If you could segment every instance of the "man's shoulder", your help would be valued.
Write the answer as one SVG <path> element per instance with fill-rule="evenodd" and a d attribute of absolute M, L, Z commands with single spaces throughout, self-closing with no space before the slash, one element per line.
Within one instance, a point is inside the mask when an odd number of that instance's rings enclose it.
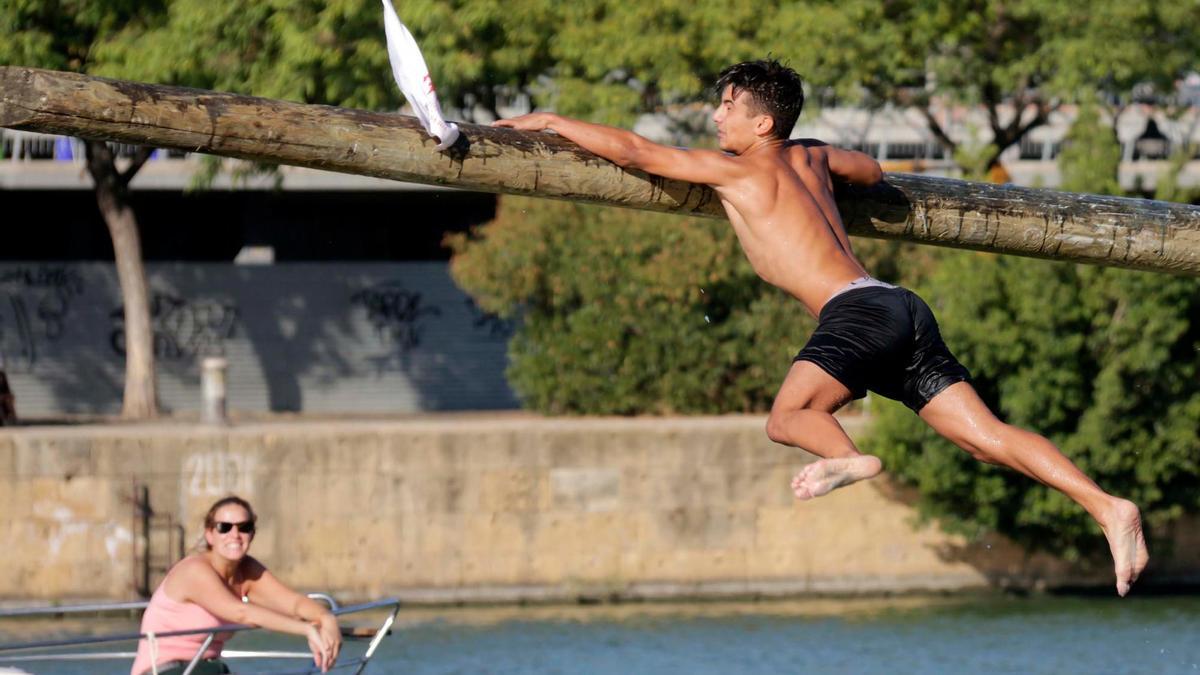
<path fill-rule="evenodd" d="M 818 139 L 807 138 L 791 139 L 785 147 L 788 152 L 794 155 L 802 155 L 806 157 L 821 158 L 826 157 L 831 146 L 827 143 Z"/>

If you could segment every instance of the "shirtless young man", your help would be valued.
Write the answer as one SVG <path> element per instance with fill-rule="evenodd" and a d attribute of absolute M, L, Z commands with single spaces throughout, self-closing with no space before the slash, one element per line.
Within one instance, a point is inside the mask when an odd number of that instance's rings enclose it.
<path fill-rule="evenodd" d="M 760 277 L 795 297 L 818 319 L 817 329 L 795 360 L 775 400 L 766 428 L 773 441 L 805 449 L 822 458 L 806 466 L 791 482 L 796 496 L 806 500 L 878 474 L 882 468 L 879 458 L 860 453 L 833 415 L 837 409 L 870 390 L 905 403 L 936 431 L 982 461 L 1007 466 L 1060 491 L 1079 503 L 1101 526 L 1113 555 L 1118 594 L 1124 596 L 1148 562 L 1138 509 L 1132 502 L 1106 494 L 1044 437 L 1000 422 L 975 393 L 966 370 L 945 347 L 929 307 L 912 292 L 874 280 L 854 256 L 833 198 L 832 177 L 856 184 L 874 184 L 883 178 L 879 165 L 866 155 L 811 142 L 787 142 L 804 102 L 799 75 L 774 60 L 739 63 L 724 70 L 717 83 L 721 101 L 713 116 L 722 152 L 669 147 L 655 144 L 631 132 L 545 113 L 534 113 L 495 123 L 518 130 L 555 132 L 618 165 L 673 179 L 710 185 L 718 195 L 746 255 Z"/>

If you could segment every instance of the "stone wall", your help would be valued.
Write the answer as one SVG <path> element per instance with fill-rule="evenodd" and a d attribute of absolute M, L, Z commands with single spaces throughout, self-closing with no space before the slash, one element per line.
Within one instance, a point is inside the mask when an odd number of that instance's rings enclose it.
<path fill-rule="evenodd" d="M 401 421 L 275 422 L 217 428 L 177 424 L 15 428 L 0 431 L 0 540 L 5 552 L 0 601 L 124 598 L 134 595 L 135 557 L 145 548 L 131 502 L 135 480 L 148 486 L 152 507 L 187 524 L 187 541 L 196 541 L 203 513 L 212 501 L 231 492 L 248 497 L 261 515 L 253 552 L 286 581 L 306 590 L 328 590 L 345 599 L 392 595 L 429 602 L 894 592 L 983 588 L 993 584 L 1042 585 L 1108 583 L 1108 566 L 1087 573 L 1044 557 L 1028 558 L 1001 540 L 967 543 L 915 523 L 909 496 L 883 479 L 856 485 L 811 502 L 795 502 L 788 489 L 789 477 L 812 456 L 767 441 L 762 417 L 547 419 L 521 414 L 448 416 Z M 1179 538 L 1174 560 L 1155 558 L 1157 579 L 1169 579 L 1195 569 L 1200 543 Z M 155 557 L 169 553 L 151 540 Z"/>

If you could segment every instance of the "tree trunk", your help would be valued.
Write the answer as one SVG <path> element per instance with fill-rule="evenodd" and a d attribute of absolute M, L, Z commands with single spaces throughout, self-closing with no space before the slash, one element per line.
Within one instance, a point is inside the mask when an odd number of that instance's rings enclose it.
<path fill-rule="evenodd" d="M 555 135 L 463 124 L 461 141 L 447 153 L 438 152 L 415 118 L 91 77 L 67 73 L 12 67 L 0 69 L 0 126 L 126 142 L 465 189 L 537 196 L 698 216 L 726 217 L 710 188 L 624 170 Z M 888 174 L 886 182 L 869 189 L 838 189 L 838 205 L 850 234 L 1062 260 L 1200 275 L 1200 208 L 1145 200 L 1085 195 L 904 174 Z"/>
<path fill-rule="evenodd" d="M 124 175 L 117 170 L 113 151 L 103 141 L 90 141 L 86 143 L 87 165 L 94 182 L 98 206 L 110 232 L 124 308 L 124 334 L 126 370 L 122 411 L 122 416 L 131 419 L 148 419 L 158 416 L 158 406 L 153 347 L 153 334 L 149 307 L 148 288 L 142 256 L 139 231 L 135 215 L 129 203 L 127 184 L 141 164 L 136 162 Z"/>

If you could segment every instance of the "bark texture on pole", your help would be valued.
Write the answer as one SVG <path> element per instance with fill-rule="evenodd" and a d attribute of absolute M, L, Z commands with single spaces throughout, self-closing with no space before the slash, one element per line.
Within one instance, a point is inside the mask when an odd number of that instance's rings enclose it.
<path fill-rule="evenodd" d="M 104 79 L 60 72 L 10 67 L 0 69 L 0 126 L 176 149 L 473 190 L 538 196 L 690 215 L 725 217 L 713 192 L 705 187 L 624 170 L 556 136 L 460 123 L 463 139 L 448 153 L 439 153 L 413 117 L 302 104 L 198 90 Z M 904 174 L 888 174 L 886 182 L 870 189 L 840 190 L 837 201 L 851 234 L 1021 255 L 1195 275 L 1200 275 L 1200 208 L 1145 200 L 1083 195 Z"/>

